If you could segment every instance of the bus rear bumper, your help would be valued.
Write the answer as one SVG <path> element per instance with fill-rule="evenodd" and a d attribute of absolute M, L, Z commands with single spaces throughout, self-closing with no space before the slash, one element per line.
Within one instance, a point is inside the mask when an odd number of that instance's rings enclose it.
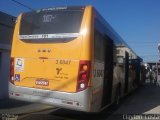
<path fill-rule="evenodd" d="M 54 107 L 58 107 L 65 108 L 75 110 L 89 112 L 91 111 L 91 98 L 92 92 L 90 87 L 89 86 L 86 90 L 79 92 L 75 93 L 71 93 L 56 91 L 47 90 L 31 88 L 16 86 L 10 83 L 9 84 L 9 97 L 15 99 L 24 101 L 35 102 L 51 105 L 56 106 Z"/>

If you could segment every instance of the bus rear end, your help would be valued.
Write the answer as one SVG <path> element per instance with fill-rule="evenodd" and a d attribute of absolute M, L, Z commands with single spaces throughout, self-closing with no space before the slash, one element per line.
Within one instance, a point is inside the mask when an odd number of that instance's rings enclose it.
<path fill-rule="evenodd" d="M 80 7 L 59 7 L 53 8 L 43 9 L 31 12 L 25 13 L 19 16 L 16 25 L 13 39 L 11 56 L 10 77 L 10 83 L 9 93 L 10 97 L 15 99 L 34 102 L 38 102 L 52 105 L 60 107 L 78 110 L 85 111 L 90 111 L 91 99 L 91 90 L 90 86 L 91 66 L 90 39 L 90 35 L 89 28 L 86 33 L 86 29 L 90 27 L 91 24 L 87 24 L 87 20 L 86 18 L 90 8 Z"/>

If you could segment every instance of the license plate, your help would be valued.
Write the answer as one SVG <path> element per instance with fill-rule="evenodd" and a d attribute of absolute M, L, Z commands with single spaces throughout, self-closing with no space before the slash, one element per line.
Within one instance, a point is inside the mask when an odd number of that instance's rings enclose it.
<path fill-rule="evenodd" d="M 36 85 L 47 86 L 49 86 L 49 81 L 45 79 L 37 79 L 35 82 Z"/>

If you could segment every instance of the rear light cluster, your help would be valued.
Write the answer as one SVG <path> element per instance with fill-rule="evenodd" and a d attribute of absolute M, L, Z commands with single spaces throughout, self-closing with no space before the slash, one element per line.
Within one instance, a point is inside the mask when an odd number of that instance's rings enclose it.
<path fill-rule="evenodd" d="M 11 58 L 10 61 L 10 81 L 13 85 L 14 83 L 14 58 Z"/>
<path fill-rule="evenodd" d="M 79 69 L 77 83 L 77 92 L 81 91 L 87 88 L 88 86 L 89 79 L 90 73 L 90 67 L 91 67 L 90 63 L 91 65 L 90 61 L 82 60 L 81 60 L 79 64 Z"/>

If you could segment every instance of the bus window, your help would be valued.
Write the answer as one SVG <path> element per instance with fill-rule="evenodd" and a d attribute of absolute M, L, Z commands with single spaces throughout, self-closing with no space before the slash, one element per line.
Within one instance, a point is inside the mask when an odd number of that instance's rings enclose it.
<path fill-rule="evenodd" d="M 83 14 L 83 9 L 79 9 L 81 10 L 43 10 L 35 12 L 36 11 L 22 14 L 20 29 L 20 39 L 51 39 L 53 40 L 55 38 L 68 38 L 77 37 L 80 30 L 81 23 Z"/>

